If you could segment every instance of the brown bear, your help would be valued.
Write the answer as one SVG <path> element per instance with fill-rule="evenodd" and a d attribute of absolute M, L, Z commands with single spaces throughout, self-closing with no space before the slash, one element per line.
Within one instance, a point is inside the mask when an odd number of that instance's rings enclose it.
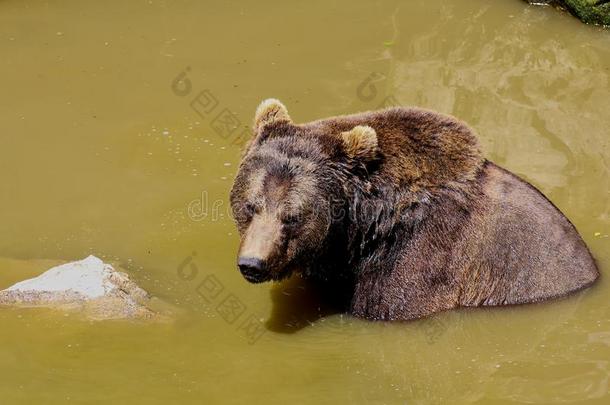
<path fill-rule="evenodd" d="M 255 116 L 253 138 L 246 147 L 231 193 L 231 206 L 241 238 L 237 266 L 248 281 L 255 283 L 286 278 L 293 273 L 334 286 L 352 315 L 375 320 L 407 320 L 462 306 L 488 306 L 529 303 L 563 296 L 591 285 L 600 275 L 590 252 L 570 221 L 533 186 L 483 157 L 473 130 L 453 117 L 418 108 L 393 108 L 325 119 L 298 125 L 291 121 L 285 106 L 271 98 L 260 105 Z"/>

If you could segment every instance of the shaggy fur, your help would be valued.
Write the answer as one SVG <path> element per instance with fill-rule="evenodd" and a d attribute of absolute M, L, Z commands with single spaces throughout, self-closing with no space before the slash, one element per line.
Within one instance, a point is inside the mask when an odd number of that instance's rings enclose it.
<path fill-rule="evenodd" d="M 296 271 L 310 278 L 333 284 L 347 293 L 345 304 L 354 315 L 370 319 L 410 319 L 461 306 L 521 304 L 559 297 L 592 284 L 598 278 L 598 270 L 586 246 L 571 223 L 533 186 L 483 158 L 472 130 L 455 118 L 416 108 L 396 108 L 326 119 L 299 125 L 292 123 L 284 106 L 276 100 L 267 100 L 260 106 L 255 117 L 254 136 L 247 148 L 231 193 L 231 203 L 241 237 L 240 257 L 261 264 L 254 272 L 251 268 L 243 275 L 251 282 L 279 280 Z"/>

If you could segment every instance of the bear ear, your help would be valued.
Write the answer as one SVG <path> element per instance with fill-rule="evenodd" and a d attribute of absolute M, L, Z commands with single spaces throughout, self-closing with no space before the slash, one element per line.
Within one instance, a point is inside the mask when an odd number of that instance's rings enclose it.
<path fill-rule="evenodd" d="M 257 134 L 261 130 L 263 126 L 275 122 L 283 121 L 286 122 L 291 122 L 287 109 L 279 100 L 271 98 L 263 101 L 258 107 L 255 114 L 254 123 L 254 129 Z"/>
<path fill-rule="evenodd" d="M 376 159 L 378 152 L 378 144 L 377 135 L 374 129 L 368 126 L 357 126 L 349 131 L 343 132 L 341 134 L 344 149 L 346 153 L 350 158 L 368 161 Z"/>

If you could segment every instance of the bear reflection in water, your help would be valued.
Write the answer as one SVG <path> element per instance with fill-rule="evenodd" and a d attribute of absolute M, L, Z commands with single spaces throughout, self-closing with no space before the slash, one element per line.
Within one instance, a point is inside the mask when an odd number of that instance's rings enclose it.
<path fill-rule="evenodd" d="M 349 307 L 344 304 L 349 301 L 349 297 L 338 294 L 336 289 L 324 283 L 306 279 L 297 274 L 288 279 L 274 285 L 271 290 L 272 310 L 265 326 L 270 330 L 282 333 L 294 333 L 314 323 L 322 318 L 348 311 Z"/>
<path fill-rule="evenodd" d="M 245 279 L 253 283 L 284 280 L 294 274 L 324 286 L 323 298 L 331 298 L 355 316 L 375 320 L 408 320 L 459 307 L 493 306 L 537 302 L 563 296 L 591 285 L 599 277 L 595 262 L 575 228 L 563 214 L 533 186 L 484 158 L 472 130 L 456 118 L 417 108 L 396 108 L 325 119 L 304 124 L 294 124 L 283 104 L 272 98 L 262 103 L 256 112 L 253 137 L 246 149 L 231 192 L 231 206 L 241 238 L 237 264 Z M 316 296 L 299 293 L 285 301 L 301 300 L 305 303 Z M 304 312 L 312 310 L 303 305 Z"/>

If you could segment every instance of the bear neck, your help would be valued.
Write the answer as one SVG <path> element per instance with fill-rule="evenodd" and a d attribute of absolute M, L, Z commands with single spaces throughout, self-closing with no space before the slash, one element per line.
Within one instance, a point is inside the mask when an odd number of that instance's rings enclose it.
<path fill-rule="evenodd" d="M 476 181 L 461 181 L 452 186 L 439 188 L 433 191 L 429 190 L 412 191 L 409 187 L 396 187 L 391 184 L 383 184 L 373 188 L 369 181 L 356 178 L 346 188 L 345 197 L 348 213 L 342 226 L 346 231 L 345 247 L 347 267 L 356 279 L 362 273 L 385 271 L 392 267 L 387 264 L 397 262 L 401 253 L 412 238 L 434 214 L 440 205 L 452 204 L 466 211 L 478 194 Z"/>

